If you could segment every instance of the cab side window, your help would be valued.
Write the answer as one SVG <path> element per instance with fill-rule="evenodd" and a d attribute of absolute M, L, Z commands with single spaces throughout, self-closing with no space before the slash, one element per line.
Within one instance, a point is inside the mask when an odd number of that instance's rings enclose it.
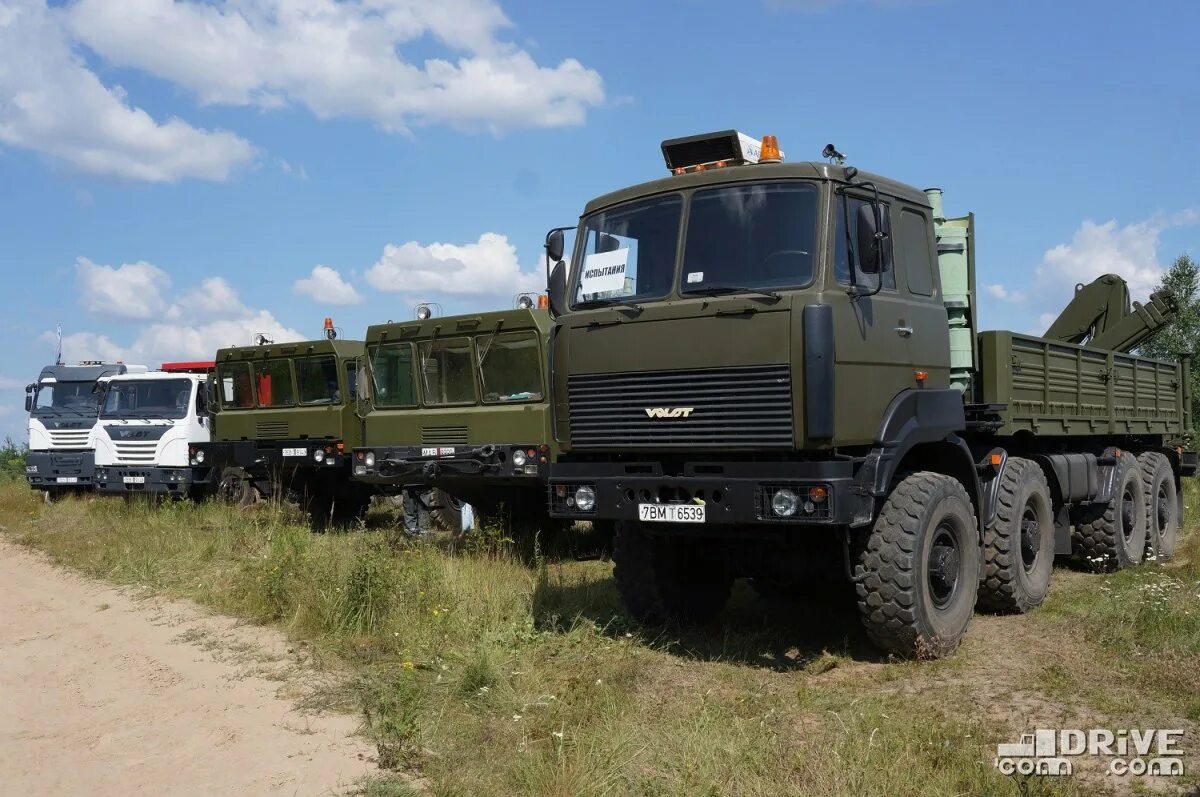
<path fill-rule="evenodd" d="M 869 204 L 869 199 L 839 194 L 836 206 L 834 271 L 837 283 L 851 285 L 850 254 L 854 253 L 855 275 L 858 286 L 874 289 L 878 284 L 878 276 L 861 272 L 861 259 L 856 255 L 857 215 L 859 208 Z M 882 289 L 887 290 L 896 290 L 895 259 L 893 255 L 893 245 L 890 234 L 885 245 L 884 257 L 888 268 L 884 271 Z M 891 230 L 889 205 L 885 202 L 881 205 L 885 232 Z"/>
<path fill-rule="evenodd" d="M 916 209 L 904 208 L 899 215 L 899 222 L 895 229 L 894 250 L 898 268 L 905 274 L 909 291 L 914 295 L 929 296 L 934 295 L 934 265 L 936 261 L 931 250 L 932 236 L 928 221 L 925 215 Z"/>

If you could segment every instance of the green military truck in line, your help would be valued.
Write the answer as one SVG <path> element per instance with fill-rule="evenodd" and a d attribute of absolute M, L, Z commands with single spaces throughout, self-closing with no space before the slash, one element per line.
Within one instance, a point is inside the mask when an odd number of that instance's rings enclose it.
<path fill-rule="evenodd" d="M 1195 474 L 1195 455 L 1183 449 L 1191 429 L 1188 363 L 1146 360 L 1129 354 L 1169 321 L 1175 309 L 1167 296 L 1130 308 L 1126 284 L 1112 274 L 1080 288 L 1047 337 L 977 329 L 973 217 L 945 218 L 940 190 L 923 191 L 846 166 L 832 145 L 823 153 L 831 162 L 784 163 L 773 138 L 759 143 L 732 131 L 663 142 L 662 151 L 672 176 L 598 197 L 585 208 L 568 268 L 560 232 L 548 235 L 550 309 L 556 321 L 550 344 L 554 436 L 563 451 L 551 468 L 548 493 L 553 517 L 615 523 L 614 575 L 627 610 L 641 620 L 707 620 L 722 609 L 734 578 L 784 589 L 833 571 L 853 584 L 865 629 L 876 646 L 905 656 L 941 656 L 956 647 L 977 607 L 1023 613 L 1045 600 L 1056 554 L 1071 554 L 1102 570 L 1170 556 L 1182 514 L 1180 477 Z"/>
<path fill-rule="evenodd" d="M 326 337 L 319 340 L 225 348 L 217 352 L 212 406 L 214 419 L 212 441 L 194 445 L 190 453 L 192 465 L 210 467 L 216 491 L 222 499 L 245 505 L 262 498 L 292 493 L 300 499 L 318 527 L 330 520 L 346 521 L 364 516 L 375 489 L 352 479 L 350 451 L 362 442 L 362 421 L 356 414 L 357 373 L 364 350 L 363 342 L 337 339 L 330 319 L 326 319 Z"/>
<path fill-rule="evenodd" d="M 392 492 L 413 484 L 436 488 L 442 494 L 433 500 L 436 508 L 465 501 L 486 515 L 503 507 L 511 521 L 522 523 L 546 518 L 545 479 L 557 448 L 553 443 L 548 396 L 546 347 L 551 324 L 548 312 L 526 299 L 521 307 L 507 310 L 442 317 L 434 316 L 427 305 L 419 306 L 417 320 L 369 326 L 365 342 L 370 379 L 362 393 L 366 445 L 354 449 L 354 478 Z M 443 524 L 454 526 L 454 512 L 439 511 Z"/>

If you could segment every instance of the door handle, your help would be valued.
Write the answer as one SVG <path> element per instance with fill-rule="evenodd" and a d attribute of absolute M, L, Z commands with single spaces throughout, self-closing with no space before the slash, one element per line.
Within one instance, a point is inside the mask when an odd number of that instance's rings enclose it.
<path fill-rule="evenodd" d="M 902 326 L 904 325 L 893 328 L 895 332 L 902 337 L 910 337 L 914 331 L 912 326 Z"/>

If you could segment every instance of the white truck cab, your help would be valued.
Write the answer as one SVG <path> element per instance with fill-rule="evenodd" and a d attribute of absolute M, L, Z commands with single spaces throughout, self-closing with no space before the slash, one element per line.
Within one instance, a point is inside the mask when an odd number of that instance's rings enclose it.
<path fill-rule="evenodd" d="M 76 365 L 56 364 L 43 368 L 37 381 L 26 386 L 25 410 L 29 413 L 26 477 L 31 489 L 45 491 L 51 499 L 73 491 L 89 490 L 93 484 L 94 460 L 94 433 L 97 422 L 97 414 L 106 381 L 117 375 L 146 373 L 146 366 L 88 361 Z"/>
<path fill-rule="evenodd" d="M 196 497 L 207 491 L 208 468 L 192 466 L 188 446 L 209 441 L 211 426 L 207 405 L 207 375 L 213 363 L 196 363 L 164 363 L 161 370 L 137 375 L 117 376 L 109 379 L 99 411 L 99 419 L 95 433 L 95 482 L 98 490 L 111 493 L 153 493 Z"/>

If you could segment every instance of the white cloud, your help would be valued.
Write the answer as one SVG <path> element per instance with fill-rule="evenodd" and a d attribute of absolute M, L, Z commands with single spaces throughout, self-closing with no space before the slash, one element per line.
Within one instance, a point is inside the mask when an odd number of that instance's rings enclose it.
<path fill-rule="evenodd" d="M 96 304 L 98 314 L 124 321 L 143 322 L 135 327 L 129 342 L 119 342 L 103 332 L 83 331 L 63 336 L 63 355 L 66 362 L 96 359 L 109 361 L 118 360 L 156 366 L 164 360 L 211 359 L 219 348 L 234 345 L 249 345 L 259 333 L 277 342 L 303 340 L 303 334 L 286 326 L 267 310 L 247 307 L 231 284 L 222 277 L 208 277 L 169 301 L 164 295 L 170 289 L 170 279 L 165 271 L 149 263 L 125 264 L 117 268 L 96 265 L 84 258 L 79 258 L 81 301 L 90 309 Z M 55 332 L 44 332 L 40 338 L 49 345 L 56 342 Z"/>
<path fill-rule="evenodd" d="M 74 35 L 111 64 L 140 69 L 193 91 L 202 103 L 274 108 L 289 104 L 304 105 L 320 118 L 350 116 L 370 119 L 387 131 L 405 131 L 415 124 L 442 122 L 462 127 L 497 130 L 582 123 L 587 109 L 604 101 L 603 81 L 598 73 L 569 58 L 552 67 L 539 65 L 527 52 L 497 37 L 510 23 L 494 0 L 303 0 L 215 0 L 203 3 L 166 0 L 79 0 L 67 8 L 66 17 Z M 429 58 L 419 65 L 404 60 L 399 50 L 408 44 L 428 48 L 424 40 L 434 40 L 455 55 L 450 58 Z"/>
<path fill-rule="evenodd" d="M 166 272 L 154 265 L 143 261 L 123 264 L 116 268 L 106 265 L 97 265 L 87 258 L 79 257 L 76 266 L 76 277 L 81 303 L 87 310 L 99 316 L 116 319 L 143 320 L 155 317 L 165 311 L 166 303 L 163 294 L 170 286 L 171 281 Z"/>
<path fill-rule="evenodd" d="M 1024 302 L 1026 298 L 1023 292 L 1011 290 L 1000 284 L 986 284 L 982 286 L 987 292 L 991 296 L 996 299 L 1017 302 Z"/>
<path fill-rule="evenodd" d="M 387 244 L 381 257 L 365 274 L 367 281 L 378 290 L 387 292 L 463 294 L 511 296 L 521 292 L 537 290 L 544 286 L 544 278 L 538 271 L 521 271 L 515 248 L 504 235 L 489 232 L 482 234 L 477 242 L 460 245 L 445 243 L 420 244 L 412 241 L 399 245 Z"/>
<path fill-rule="evenodd" d="M 73 49 L 61 22 L 62 12 L 52 11 L 40 0 L 5 0 L 0 6 L 0 133 L 0 143 L 32 150 L 62 159 L 85 173 L 152 182 L 171 182 L 186 178 L 225 180 L 234 169 L 254 159 L 254 149 L 247 141 L 229 132 L 198 129 L 175 117 L 160 123 L 143 110 L 129 104 L 123 88 L 105 86 Z M 171 41 L 160 40 L 163 47 L 172 47 Z"/>
<path fill-rule="evenodd" d="M 310 276 L 294 282 L 292 288 L 294 293 L 307 296 L 319 303 L 342 306 L 357 304 L 362 301 L 362 296 L 349 282 L 345 281 L 337 270 L 323 265 L 317 265 L 312 270 Z"/>

